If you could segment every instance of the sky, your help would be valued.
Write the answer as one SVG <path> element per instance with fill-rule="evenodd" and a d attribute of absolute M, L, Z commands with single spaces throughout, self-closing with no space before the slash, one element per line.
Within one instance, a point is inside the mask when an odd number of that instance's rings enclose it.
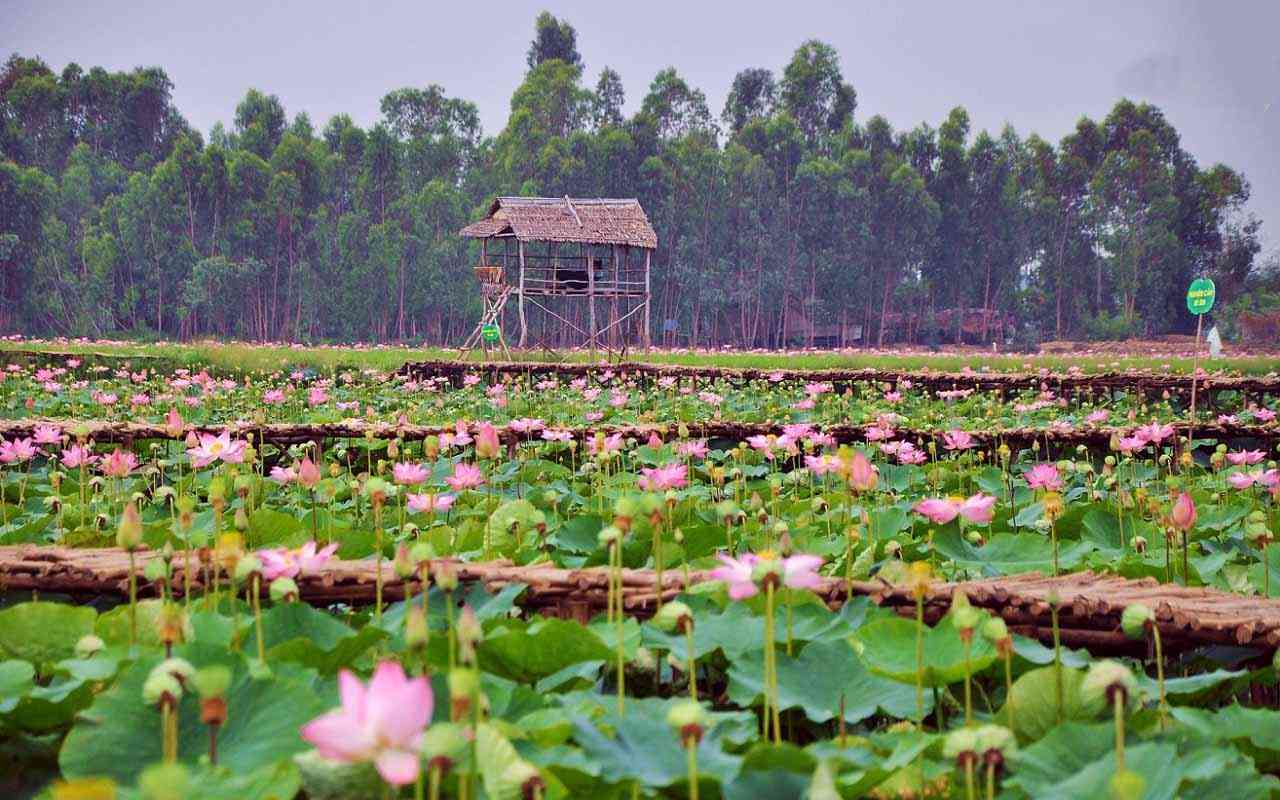
<path fill-rule="evenodd" d="M 602 3 L 598 0 L 474 3 L 386 0 L 365 3 L 287 0 L 71 2 L 67 0 L 0 0 L 0 54 L 39 55 L 57 70 L 70 61 L 115 69 L 160 65 L 174 82 L 174 101 L 193 126 L 206 133 L 218 120 L 229 125 L 236 104 L 250 87 L 278 95 L 291 115 L 305 110 L 319 130 L 332 114 L 346 112 L 363 126 L 376 122 L 380 98 L 393 88 L 441 84 L 448 94 L 477 103 L 487 135 L 502 130 L 512 93 L 522 78 L 535 15 L 543 8 L 575 25 L 589 85 L 606 65 L 622 74 L 629 111 L 635 111 L 657 71 L 672 65 L 690 84 L 703 90 L 717 115 L 736 71 L 762 65 L 779 73 L 800 42 L 817 37 L 838 49 L 844 74 L 858 92 L 857 119 L 881 113 L 899 128 L 939 124 L 956 104 L 967 108 L 974 130 L 999 131 L 1006 123 L 1056 142 L 1085 114 L 1100 120 L 1121 96 L 1158 104 L 1183 137 L 1183 146 L 1205 165 L 1220 161 L 1244 172 L 1254 188 L 1249 210 L 1262 218 L 1268 251 L 1280 247 L 1280 5 L 1276 0 L 1062 0 L 982 0 L 975 2 L 793 0 L 777 3 L 649 0 L 638 3 Z"/>

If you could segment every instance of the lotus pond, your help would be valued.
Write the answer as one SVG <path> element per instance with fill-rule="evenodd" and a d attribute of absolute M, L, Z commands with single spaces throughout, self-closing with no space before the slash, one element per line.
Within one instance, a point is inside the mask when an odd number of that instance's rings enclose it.
<path fill-rule="evenodd" d="M 5 419 L 39 421 L 30 433 L 0 443 L 1 545 L 117 546 L 135 554 L 157 552 L 123 597 L 77 598 L 9 592 L 0 613 L 0 783 L 6 795 L 59 798 L 1072 797 L 1271 797 L 1280 792 L 1280 724 L 1271 651 L 1217 645 L 1164 653 L 1150 607 L 1130 605 L 1121 628 L 1148 656 L 1106 658 L 1022 636 L 959 594 L 936 625 L 854 597 L 830 605 L 813 590 L 823 579 L 875 580 L 917 593 L 940 581 L 1087 569 L 1251 595 L 1280 596 L 1280 556 L 1271 545 L 1280 475 L 1267 442 L 1182 438 L 1170 423 L 1185 416 L 1182 398 L 957 392 L 863 385 L 844 393 L 819 385 L 661 381 L 641 386 L 603 370 L 591 380 L 411 381 L 376 373 L 291 371 L 234 376 L 87 367 L 75 361 L 9 369 L 0 389 Z M 585 624 L 527 613 L 519 584 L 494 593 L 456 580 L 457 563 L 497 560 L 609 571 L 609 608 Z M 349 419 L 448 425 L 448 432 L 416 441 L 374 436 L 279 446 L 245 433 L 192 431 L 193 424 L 333 421 Z M 299 600 L 299 585 L 324 573 L 329 560 L 380 559 L 374 603 L 315 607 Z M 621 611 L 622 568 L 716 572 L 644 619 Z M 972 435 L 1016 427 L 1073 430 L 1112 427 L 1111 448 L 979 446 Z M 170 428 L 165 439 L 93 442 L 84 421 L 149 421 Z M 719 419 L 778 423 L 780 432 L 739 441 L 700 437 L 699 423 Z M 1214 413 L 1270 429 L 1275 398 L 1225 398 Z M 628 438 L 608 426 L 647 421 L 682 423 L 671 435 Z M 838 447 L 825 426 L 871 424 L 872 442 Z M 382 598 L 382 576 L 408 578 L 412 597 Z M 211 591 L 188 591 L 192 573 Z M 500 442 L 494 424 L 520 435 Z"/>

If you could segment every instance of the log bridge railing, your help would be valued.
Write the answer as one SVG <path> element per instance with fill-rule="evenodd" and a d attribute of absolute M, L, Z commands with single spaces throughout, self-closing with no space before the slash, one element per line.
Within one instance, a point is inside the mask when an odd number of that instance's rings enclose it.
<path fill-rule="evenodd" d="M 1151 578 L 1135 580 L 1083 571 L 1054 578 L 1032 574 L 932 585 L 925 599 L 925 619 L 932 624 L 945 615 L 955 589 L 962 588 L 972 604 L 1002 616 L 1014 632 L 1051 642 L 1051 599 L 1057 596 L 1062 643 L 1101 654 L 1145 652 L 1146 644 L 1127 640 L 1120 628 L 1120 618 L 1126 605 L 1142 602 L 1154 611 L 1166 651 L 1179 652 L 1207 645 L 1248 646 L 1269 654 L 1280 645 L 1280 600 L 1232 594 L 1211 589 L 1162 584 Z M 0 545 L 0 586 L 8 591 L 63 595 L 78 599 L 127 595 L 129 561 L 126 553 L 114 548 L 93 549 Z M 436 561 L 431 569 L 452 568 L 461 584 L 479 583 L 492 593 L 515 583 L 526 587 L 518 602 L 525 611 L 585 621 L 606 608 L 609 575 L 605 568 L 565 569 L 547 565 L 519 566 L 503 561 L 476 563 Z M 372 603 L 375 590 L 375 563 L 372 559 L 329 562 L 322 573 L 297 578 L 302 600 L 319 606 Z M 909 617 L 914 614 L 915 602 L 908 588 L 874 580 L 846 582 L 826 577 L 815 592 L 834 609 L 850 597 L 866 596 Z M 655 611 L 659 588 L 653 571 L 623 569 L 624 608 L 631 614 L 645 618 Z M 685 589 L 682 570 L 667 570 L 660 591 L 667 601 Z M 405 585 L 384 563 L 384 598 L 394 600 L 404 597 Z M 136 558 L 142 595 L 155 595 L 158 587 L 140 577 L 153 552 L 141 551 Z M 174 559 L 174 586 L 182 587 L 181 556 Z M 706 570 L 689 573 L 690 584 L 710 580 Z M 192 586 L 199 586 L 202 576 L 193 567 Z"/>

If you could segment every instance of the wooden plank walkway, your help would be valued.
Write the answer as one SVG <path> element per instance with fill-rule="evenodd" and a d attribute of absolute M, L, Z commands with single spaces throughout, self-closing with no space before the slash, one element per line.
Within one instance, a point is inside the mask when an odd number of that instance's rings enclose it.
<path fill-rule="evenodd" d="M 31 436 L 38 425 L 55 425 L 72 437 L 127 444 L 148 440 L 182 440 L 188 431 L 215 433 L 226 431 L 237 437 L 254 436 L 254 440 L 283 445 L 342 438 L 357 439 L 367 437 L 416 441 L 454 431 L 454 427 L 351 420 L 331 423 L 258 423 L 243 422 L 209 425 L 189 425 L 177 436 L 167 431 L 163 424 L 116 421 L 89 421 L 52 418 L 31 418 L 18 420 L 0 420 L 0 438 Z M 1114 435 L 1127 436 L 1132 427 L 1088 426 L 1059 431 L 1032 427 L 970 432 L 979 447 L 1005 443 L 1014 448 L 1026 447 L 1037 441 L 1044 445 L 1106 447 Z M 686 424 L 692 438 L 726 438 L 740 441 L 757 434 L 782 434 L 782 424 L 714 420 Z M 1280 424 L 1249 425 L 1202 422 L 1194 427 L 1196 437 L 1223 440 L 1246 438 L 1269 442 L 1280 441 Z M 600 432 L 607 434 L 618 432 L 644 441 L 653 432 L 668 440 L 677 436 L 678 423 L 656 423 L 652 424 L 581 426 L 566 429 L 579 441 Z M 842 443 L 866 442 L 867 425 L 832 424 L 814 426 Z M 903 429 L 897 430 L 896 436 L 914 441 L 941 440 L 944 429 Z M 539 435 L 517 432 L 505 426 L 495 426 L 500 440 L 509 445 L 538 439 Z M 1188 426 L 1182 422 L 1174 422 L 1177 435 L 1185 437 Z"/>
<path fill-rule="evenodd" d="M 1232 594 L 1216 590 L 1162 584 L 1151 578 L 1135 580 L 1083 571 L 1054 578 L 1036 574 L 932 585 L 926 597 L 926 617 L 931 623 L 945 615 L 955 588 L 963 588 L 972 604 L 1001 615 L 1015 632 L 1047 640 L 1051 638 L 1050 599 L 1057 595 L 1062 642 L 1099 653 L 1142 652 L 1147 645 L 1128 641 L 1119 628 L 1124 607 L 1139 601 L 1153 609 L 1167 651 L 1176 652 L 1207 645 L 1251 646 L 1269 653 L 1280 645 L 1280 600 Z M 80 599 L 127 594 L 128 554 L 115 548 L 85 549 L 21 545 L 0 547 L 0 586 L 10 591 L 65 594 Z M 491 592 L 516 583 L 528 586 L 519 603 L 528 611 L 584 621 L 605 609 L 608 589 L 606 568 L 564 569 L 548 565 L 517 566 L 507 562 L 468 563 L 440 560 L 432 562 L 431 570 L 453 569 L 461 583 L 481 583 Z M 297 579 L 303 601 L 318 605 L 371 603 L 374 597 L 376 564 L 371 560 L 331 560 L 322 573 Z M 913 616 L 915 603 L 908 588 L 877 581 L 856 581 L 848 586 L 842 579 L 826 578 L 816 592 L 834 609 L 849 596 L 869 596 L 874 602 Z M 623 569 L 624 605 L 628 612 L 644 618 L 655 610 L 658 588 L 654 571 Z M 403 598 L 405 587 L 388 562 L 383 563 L 384 596 L 388 601 Z M 675 597 L 685 586 L 682 570 L 665 570 L 662 591 L 665 600 Z M 139 574 L 155 552 L 140 551 L 136 558 Z M 182 587 L 181 555 L 175 558 L 175 586 Z M 710 580 L 707 571 L 692 571 L 690 584 Z M 157 587 L 140 580 L 141 594 L 155 595 Z M 201 584 L 198 565 L 193 557 L 192 585 Z"/>

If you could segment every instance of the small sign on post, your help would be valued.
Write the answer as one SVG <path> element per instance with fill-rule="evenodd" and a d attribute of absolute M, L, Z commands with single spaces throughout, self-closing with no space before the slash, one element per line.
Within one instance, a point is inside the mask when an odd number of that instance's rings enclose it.
<path fill-rule="evenodd" d="M 1209 312 L 1213 307 L 1216 297 L 1216 288 L 1214 282 L 1207 278 L 1198 278 L 1191 283 L 1187 291 L 1186 300 L 1188 310 L 1194 315 L 1201 316 Z"/>
<path fill-rule="evenodd" d="M 500 341 L 500 330 L 498 325 L 494 323 L 487 323 L 482 326 L 481 334 L 484 341 L 491 344 Z"/>
<path fill-rule="evenodd" d="M 1216 287 L 1211 279 L 1202 277 L 1193 280 L 1188 288 L 1186 298 L 1187 308 L 1197 319 L 1192 376 L 1190 412 L 1190 418 L 1187 435 L 1188 449 L 1193 445 L 1193 429 L 1196 418 L 1196 410 L 1198 375 L 1199 368 L 1198 363 L 1201 332 L 1204 317 L 1213 307 L 1216 297 Z"/>

